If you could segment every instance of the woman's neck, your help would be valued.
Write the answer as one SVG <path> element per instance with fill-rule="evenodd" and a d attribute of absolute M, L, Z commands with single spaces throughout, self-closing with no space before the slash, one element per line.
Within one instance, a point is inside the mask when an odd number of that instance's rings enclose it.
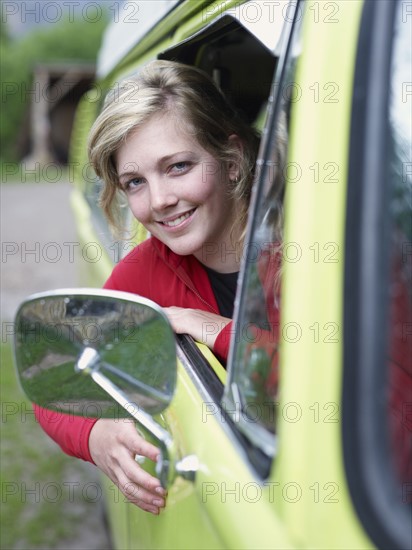
<path fill-rule="evenodd" d="M 243 241 L 230 238 L 217 243 L 211 242 L 204 245 L 199 253 L 195 253 L 195 257 L 204 265 L 213 270 L 222 273 L 232 273 L 240 271 L 240 265 L 243 252 Z"/>
<path fill-rule="evenodd" d="M 232 273 L 239 272 L 241 260 L 243 252 L 244 236 L 244 229 L 240 224 L 240 214 L 236 205 L 232 205 L 233 210 L 228 215 L 230 221 L 226 226 L 225 230 L 218 241 L 210 242 L 205 243 L 200 250 L 194 254 L 197 259 L 208 268 L 220 273 Z"/>

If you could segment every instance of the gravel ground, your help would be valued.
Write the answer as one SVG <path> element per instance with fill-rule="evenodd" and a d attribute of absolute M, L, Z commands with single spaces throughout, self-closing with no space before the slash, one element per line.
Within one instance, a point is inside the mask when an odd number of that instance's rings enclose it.
<path fill-rule="evenodd" d="M 61 183 L 53 184 L 21 183 L 17 184 L 2 184 L 0 188 L 1 210 L 1 230 L 2 252 L 1 275 L 1 317 L 4 322 L 12 320 L 19 303 L 31 293 L 77 285 L 76 265 L 72 258 L 70 245 L 63 243 L 73 243 L 77 241 L 73 218 L 69 203 L 70 185 Z"/>
<path fill-rule="evenodd" d="M 79 282 L 76 274 L 78 267 L 73 259 L 72 248 L 66 243 L 75 243 L 77 239 L 69 201 L 70 185 L 62 183 L 14 183 L 0 185 L 2 258 L 1 265 L 1 317 L 3 342 L 5 328 L 9 327 L 19 304 L 26 296 L 35 292 L 57 288 L 78 286 Z M 104 526 L 101 506 L 88 506 L 85 515 L 79 509 L 82 519 L 81 524 L 70 540 L 61 541 L 60 549 L 104 550 L 111 549 Z M 73 467 L 70 475 L 73 482 L 83 482 L 86 478 L 96 482 L 97 471 L 90 465 L 73 459 Z M 62 503 L 63 514 L 65 503 Z"/>

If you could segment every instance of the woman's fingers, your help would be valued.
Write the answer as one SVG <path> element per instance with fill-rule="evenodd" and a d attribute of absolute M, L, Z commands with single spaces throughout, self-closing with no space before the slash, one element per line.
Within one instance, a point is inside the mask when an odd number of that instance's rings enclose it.
<path fill-rule="evenodd" d="M 92 428 L 89 439 L 90 452 L 95 463 L 119 488 L 128 500 L 144 510 L 157 515 L 166 503 L 166 492 L 161 486 L 159 480 L 148 473 L 136 462 L 135 455 L 140 455 L 156 462 L 160 451 L 153 445 L 145 440 L 139 435 L 133 422 L 128 421 L 122 422 L 115 420 L 100 419 Z"/>
<path fill-rule="evenodd" d="M 149 480 L 145 479 L 145 472 L 138 466 L 139 473 L 134 472 L 133 476 L 129 477 L 127 475 L 119 477 L 118 484 L 119 488 L 128 500 L 134 504 L 145 510 L 158 514 L 161 508 L 164 508 L 166 502 L 164 489 L 163 494 L 159 494 L 155 489 L 154 491 L 146 489 L 146 487 L 151 485 Z"/>
<path fill-rule="evenodd" d="M 123 423 L 127 424 L 120 429 L 119 428 L 118 434 L 119 442 L 134 455 L 141 455 L 156 462 L 160 453 L 158 448 L 143 438 L 138 432 L 135 424 L 132 419 L 123 419 L 117 424 Z"/>
<path fill-rule="evenodd" d="M 164 498 L 166 494 L 165 489 L 161 487 L 159 480 L 151 475 L 142 468 L 134 459 L 128 456 L 126 457 L 120 457 L 119 464 L 127 482 L 134 484 L 142 488 L 145 494 L 150 494 L 156 498 Z"/>

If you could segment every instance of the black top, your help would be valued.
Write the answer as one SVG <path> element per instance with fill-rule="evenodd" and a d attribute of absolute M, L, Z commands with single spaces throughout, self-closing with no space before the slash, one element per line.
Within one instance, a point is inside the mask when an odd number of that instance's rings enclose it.
<path fill-rule="evenodd" d="M 238 275 L 238 272 L 230 273 L 220 273 L 205 266 L 204 266 L 207 272 L 218 306 L 220 314 L 225 317 L 229 318 L 233 318 L 233 313 L 236 291 Z"/>

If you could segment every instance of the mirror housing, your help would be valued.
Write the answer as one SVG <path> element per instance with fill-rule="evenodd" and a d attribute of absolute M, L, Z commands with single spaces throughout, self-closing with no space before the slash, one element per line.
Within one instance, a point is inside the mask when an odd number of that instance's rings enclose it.
<path fill-rule="evenodd" d="M 179 459 L 171 435 L 149 415 L 162 412 L 170 403 L 176 387 L 177 359 L 175 338 L 167 317 L 159 306 L 152 301 L 125 292 L 90 289 L 68 289 L 32 295 L 20 306 L 15 319 L 14 355 L 20 382 L 25 393 L 33 402 L 47 409 L 89 417 L 115 418 L 132 416 L 142 430 L 152 438 L 160 449 L 160 456 L 156 464 L 156 472 L 163 487 L 167 488 L 178 475 L 187 480 L 194 481 L 198 465 L 197 457 L 190 455 Z"/>
<path fill-rule="evenodd" d="M 124 292 L 90 289 L 68 289 L 37 294 L 30 297 L 20 306 L 15 319 L 14 353 L 19 379 L 24 391 L 31 401 L 45 408 L 60 412 L 92 417 L 127 417 L 131 412 L 125 402 L 150 414 L 156 414 L 162 411 L 170 404 L 176 385 L 176 348 L 174 336 L 167 318 L 159 306 L 149 300 Z M 93 374 L 98 372 L 123 394 L 125 401 L 119 408 L 119 401 L 93 382 Z"/>

